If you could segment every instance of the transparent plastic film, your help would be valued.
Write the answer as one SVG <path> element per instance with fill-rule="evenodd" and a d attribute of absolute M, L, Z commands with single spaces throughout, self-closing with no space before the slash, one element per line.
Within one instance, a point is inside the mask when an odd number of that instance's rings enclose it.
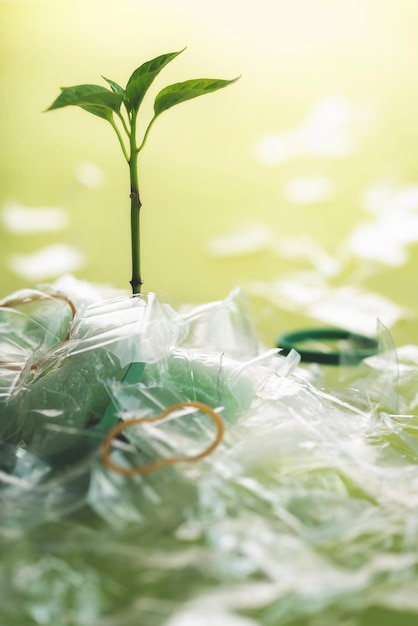
<path fill-rule="evenodd" d="M 414 345 L 397 348 L 382 325 L 377 332 L 378 351 L 357 364 L 333 366 L 351 372 L 346 386 L 315 384 L 315 378 L 296 350 L 266 349 L 254 340 L 246 300 L 236 293 L 220 302 L 190 309 L 180 315 L 150 299 L 136 326 L 128 297 L 78 308 L 69 338 L 43 352 L 37 369 L 25 366 L 13 391 L 23 425 L 16 440 L 2 440 L 0 471 L 0 613 L 2 622 L 84 626 L 145 624 L 149 626 L 263 626 L 374 625 L 389 623 L 412 626 L 417 620 L 418 511 L 418 350 Z M 202 401 L 217 418 L 198 410 Z M 226 327 L 210 323 L 214 314 Z M 224 337 L 230 322 L 236 329 Z"/>
<path fill-rule="evenodd" d="M 74 305 L 70 299 L 51 288 L 49 291 L 31 290 L 22 290 L 0 301 L 0 375 L 2 382 L 1 398 L 13 393 L 15 379 L 23 369 L 34 353 L 48 349 L 67 339 L 71 323 L 76 313 Z M 9 383 L 5 384 L 8 378 Z"/>
<path fill-rule="evenodd" d="M 180 402 L 169 407 L 157 416 L 150 417 L 134 418 L 125 422 L 121 422 L 112 428 L 105 437 L 101 447 L 101 455 L 102 461 L 106 467 L 124 476 L 143 475 L 156 471 L 166 466 L 181 463 L 189 463 L 201 460 L 213 452 L 222 440 L 224 433 L 224 424 L 218 413 L 205 404 L 198 402 Z M 147 464 L 134 467 L 125 467 L 117 464 L 112 460 L 110 451 L 113 440 L 120 434 L 128 429 L 141 424 L 149 424 L 153 425 L 171 416 L 190 410 L 198 411 L 210 417 L 216 427 L 216 435 L 213 441 L 202 450 L 187 456 L 167 456 L 163 458 L 157 459 Z M 147 438 L 153 440 L 154 438 L 151 432 Z"/>
<path fill-rule="evenodd" d="M 154 295 L 134 298 L 124 297 L 80 307 L 59 338 L 55 334 L 53 342 L 37 336 L 31 351 L 27 350 L 19 363 L 20 367 L 13 380 L 13 386 L 1 411 L 5 416 L 2 421 L 12 433 L 15 441 L 36 456 L 56 465 L 75 461 L 96 448 L 104 431 L 114 425 L 118 418 L 112 409 L 108 381 L 121 380 L 128 374 L 136 380 L 141 378 L 145 361 L 156 361 L 168 353 L 173 345 L 184 337 L 187 326 L 169 307 L 159 304 Z M 48 328 L 57 324 L 55 317 L 60 318 L 61 314 L 42 310 L 42 328 L 49 339 Z M 44 296 L 37 291 L 32 296 L 25 295 L 24 305 L 43 303 Z M 24 329 L 19 327 L 16 336 L 28 336 Z M 68 299 L 63 295 L 60 299 L 74 313 L 74 309 L 68 306 Z M 40 318 L 39 310 L 35 310 L 36 320 Z M 17 296 L 7 302 L 18 302 Z"/>
<path fill-rule="evenodd" d="M 4 440 L 17 441 L 19 431 L 16 402 L 16 392 L 24 373 L 36 367 L 35 363 L 45 353 L 55 346 L 68 340 L 69 329 L 76 313 L 74 305 L 68 297 L 51 287 L 43 289 L 30 289 L 19 291 L 0 301 L 0 432 Z"/>

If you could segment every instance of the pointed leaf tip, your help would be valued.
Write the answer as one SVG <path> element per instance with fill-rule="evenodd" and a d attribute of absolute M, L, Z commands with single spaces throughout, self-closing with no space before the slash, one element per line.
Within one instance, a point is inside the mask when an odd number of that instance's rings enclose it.
<path fill-rule="evenodd" d="M 220 79 L 209 79 L 205 78 L 188 80 L 183 82 L 173 84 L 166 87 L 157 94 L 154 104 L 154 109 L 155 117 L 164 111 L 180 103 L 205 94 L 211 93 L 232 84 L 238 80 L 240 76 L 230 80 Z"/>
<path fill-rule="evenodd" d="M 102 75 L 102 78 L 108 83 L 111 88 L 113 92 L 119 94 L 123 96 L 125 95 L 125 89 L 124 89 L 117 83 L 116 82 L 109 79 Z"/>
<path fill-rule="evenodd" d="M 144 63 L 134 71 L 130 77 L 126 86 L 126 105 L 129 109 L 137 111 L 147 91 L 156 77 L 165 66 L 185 50 L 185 47 L 182 50 L 161 55 Z"/>

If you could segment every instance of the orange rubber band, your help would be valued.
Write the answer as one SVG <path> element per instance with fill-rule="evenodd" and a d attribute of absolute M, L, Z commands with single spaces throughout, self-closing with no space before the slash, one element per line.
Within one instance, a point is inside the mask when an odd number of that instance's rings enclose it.
<path fill-rule="evenodd" d="M 41 301 L 52 299 L 57 299 L 62 301 L 66 303 L 70 307 L 72 320 L 71 321 L 72 323 L 76 314 L 76 309 L 74 304 L 68 297 L 63 294 L 58 293 L 54 294 L 43 294 L 39 293 L 31 296 L 24 297 L 20 298 L 16 298 L 11 300 L 6 300 L 1 306 L 5 308 L 14 308 L 14 307 L 32 303 L 32 302 Z M 70 337 L 71 328 L 70 328 L 64 341 L 68 341 Z"/>
<path fill-rule="evenodd" d="M 220 416 L 212 409 L 209 406 L 199 402 L 182 402 L 173 405 L 158 415 L 153 417 L 136 418 L 131 420 L 120 422 L 109 431 L 102 444 L 101 451 L 101 457 L 105 466 L 120 474 L 125 476 L 142 475 L 155 471 L 167 465 L 183 462 L 193 462 L 201 459 L 213 452 L 222 440 L 224 433 L 224 425 Z M 217 427 L 217 432 L 215 440 L 206 448 L 201 452 L 188 457 L 170 457 L 161 459 L 140 467 L 128 468 L 115 464 L 110 457 L 110 449 L 113 439 L 124 430 L 138 424 L 158 422 L 177 410 L 189 407 L 194 407 L 209 416 L 215 423 Z"/>
<path fill-rule="evenodd" d="M 58 293 L 54 294 L 47 294 L 37 293 L 31 296 L 29 295 L 25 297 L 11 299 L 7 300 L 7 298 L 1 303 L 0 308 L 16 308 L 16 307 L 38 301 L 43 301 L 51 299 L 60 300 L 68 304 L 71 311 L 71 323 L 65 339 L 62 341 L 66 342 L 70 340 L 72 326 L 76 313 L 76 308 L 73 302 L 68 297 L 63 294 Z M 8 362 L 2 362 L 0 359 L 0 368 L 6 369 L 10 371 L 22 371 L 22 365 Z M 35 370 L 39 367 L 36 364 L 31 366 L 31 371 Z"/>

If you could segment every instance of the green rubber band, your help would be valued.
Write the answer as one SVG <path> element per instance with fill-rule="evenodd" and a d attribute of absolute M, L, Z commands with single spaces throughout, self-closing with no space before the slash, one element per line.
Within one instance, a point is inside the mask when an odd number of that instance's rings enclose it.
<path fill-rule="evenodd" d="M 373 338 L 341 329 L 327 328 L 315 328 L 291 332 L 283 334 L 277 339 L 277 347 L 282 348 L 282 354 L 286 355 L 293 349 L 299 353 L 303 362 L 311 362 L 333 365 L 345 364 L 350 365 L 356 365 L 364 359 L 377 353 L 378 349 L 378 341 Z M 346 350 L 339 350 L 321 351 L 310 349 L 304 349 L 302 344 L 318 340 L 348 340 L 353 347 Z"/>

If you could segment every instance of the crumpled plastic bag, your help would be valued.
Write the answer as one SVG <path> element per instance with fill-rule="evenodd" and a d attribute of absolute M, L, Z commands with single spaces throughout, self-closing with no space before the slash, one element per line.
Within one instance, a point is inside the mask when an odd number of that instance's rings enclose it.
<path fill-rule="evenodd" d="M 62 491 L 66 493 L 64 507 L 70 506 L 70 489 L 59 489 L 57 502 L 45 482 L 50 474 L 57 485 L 77 478 L 84 472 L 90 473 L 91 454 L 96 454 L 104 435 L 119 419 L 134 414 L 138 416 L 145 412 L 160 411 L 175 402 L 198 401 L 217 406 L 232 419 L 244 411 L 251 401 L 253 391 L 244 376 L 236 372 L 239 363 L 214 346 L 214 353 L 192 351 L 185 340 L 193 329 L 208 327 L 203 334 L 209 343 L 212 333 L 219 334 L 219 327 L 211 324 L 220 312 L 226 320 L 229 308 L 236 316 L 237 304 L 232 296 L 227 306 L 216 304 L 201 310 L 194 323 L 159 301 L 153 293 L 140 296 L 125 296 L 80 307 L 65 327 L 60 319 L 60 332 L 51 332 L 45 319 L 43 325 L 44 335 L 40 335 L 35 321 L 25 315 L 26 325 L 17 328 L 6 346 L 4 359 L 5 383 L 0 413 L 0 422 L 5 434 L 1 444 L 6 448 L 7 468 L 15 467 L 16 475 L 40 476 L 38 504 L 43 505 L 45 490 L 49 490 L 49 514 L 59 515 Z M 56 304 L 57 294 L 38 291 L 18 293 L 7 299 L 16 305 L 16 309 L 5 307 L 4 312 L 9 329 L 15 316 L 21 314 L 18 308 L 41 303 L 42 314 L 45 301 Z M 247 318 L 242 348 L 235 347 L 235 351 L 248 352 L 251 339 Z M 72 490 L 74 507 L 83 506 L 83 491 Z M 11 363 L 9 345 L 17 346 L 20 350 Z M 258 345 L 252 336 L 252 350 Z M 54 318 L 51 327 L 59 326 Z M 38 307 L 34 317 L 41 316 Z M 61 318 L 62 312 L 59 308 L 57 315 Z M 36 488 L 31 499 L 36 499 Z"/>
<path fill-rule="evenodd" d="M 4 623 L 97 626 L 144 624 L 151 626 L 190 626 L 194 624 L 232 626 L 310 626 L 342 624 L 361 626 L 390 623 L 412 626 L 418 617 L 417 581 L 418 569 L 418 423 L 414 412 L 418 403 L 418 355 L 414 346 L 396 350 L 386 330 L 379 327 L 380 353 L 351 370 L 347 386 L 340 379 L 335 387 L 301 364 L 295 351 L 285 357 L 258 344 L 243 294 L 237 290 L 224 300 L 176 313 L 153 296 L 125 297 L 78 307 L 68 341 L 61 334 L 59 343 L 26 350 L 26 361 L 0 406 L 0 423 L 14 421 L 14 437 L 3 436 L 0 475 L 0 614 Z M 123 475 L 106 466 L 100 453 L 103 438 L 112 423 L 157 415 L 174 403 L 203 401 L 218 413 L 226 427 L 221 445 L 195 463 L 176 463 L 146 474 Z M 111 444 L 111 459 L 123 468 L 134 469 L 158 459 L 193 455 L 213 441 L 216 426 L 206 415 L 190 407 L 159 421 L 145 422 L 126 429 Z M 130 318 L 138 313 L 135 301 L 148 304 L 139 326 Z M 82 390 L 84 382 L 95 391 Z M 104 431 L 97 427 L 107 418 Z"/>

